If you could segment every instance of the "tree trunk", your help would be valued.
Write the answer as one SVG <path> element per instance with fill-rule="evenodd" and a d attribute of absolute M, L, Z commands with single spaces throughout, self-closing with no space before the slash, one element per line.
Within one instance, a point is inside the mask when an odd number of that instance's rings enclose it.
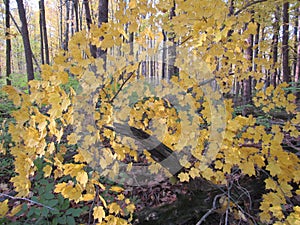
<path fill-rule="evenodd" d="M 178 68 L 175 67 L 176 55 L 176 50 L 175 33 L 170 31 L 168 40 L 171 42 L 172 42 L 172 47 L 171 45 L 168 49 L 168 60 L 169 58 L 168 67 L 168 77 L 170 78 L 175 75 L 178 75 Z M 173 6 L 170 11 L 170 15 L 169 17 L 171 21 L 172 19 L 172 18 L 176 16 L 175 12 L 176 6 L 175 0 L 174 0 L 173 5 Z"/>
<path fill-rule="evenodd" d="M 101 24 L 108 22 L 108 0 L 99 0 L 98 15 L 98 26 L 99 28 L 103 25 Z M 104 70 L 106 67 L 106 60 L 107 50 L 106 50 L 99 48 L 97 51 L 97 57 L 101 57 L 103 60 L 104 64 Z M 103 40 L 103 37 L 100 37 L 100 40 Z"/>
<path fill-rule="evenodd" d="M 69 28 L 70 12 L 70 7 L 69 0 L 66 0 L 66 17 L 65 21 L 66 19 L 65 24 L 65 37 L 63 47 L 63 49 L 67 51 L 68 50 L 69 34 Z"/>
<path fill-rule="evenodd" d="M 279 35 L 280 25 L 279 27 L 280 13 L 280 9 L 278 5 L 277 8 L 275 12 L 275 21 L 273 25 L 274 35 L 273 33 L 272 48 L 273 66 L 274 70 L 272 76 L 271 82 L 274 87 L 276 87 L 277 83 L 278 73 L 277 62 L 278 64 L 278 49 Z"/>
<path fill-rule="evenodd" d="M 6 29 L 5 33 L 6 39 L 6 81 L 7 85 L 11 85 L 10 75 L 11 73 L 11 47 L 10 30 L 10 0 L 5 0 L 5 19 Z"/>
<path fill-rule="evenodd" d="M 40 46 L 41 60 L 41 64 L 45 64 L 44 51 L 44 44 L 43 29 L 43 23 L 42 19 L 43 21 L 42 10 L 42 5 L 41 7 L 42 2 L 40 0 L 39 2 L 39 19 L 40 35 Z"/>
<path fill-rule="evenodd" d="M 294 44 L 293 48 L 294 46 L 293 57 L 293 66 L 292 64 L 293 70 L 293 76 L 295 79 L 296 75 L 297 58 L 297 54 L 298 38 L 298 22 L 299 8 L 295 8 L 297 9 L 295 11 L 296 15 L 294 19 L 294 27 L 293 31 L 294 37 Z"/>
<path fill-rule="evenodd" d="M 248 79 L 244 79 L 243 84 L 244 84 L 243 89 L 243 104 L 245 105 L 251 103 L 252 87 L 252 78 L 250 75 Z M 248 47 L 246 50 L 246 57 L 250 64 L 249 69 L 248 67 L 248 72 L 252 72 L 253 70 L 253 65 L 252 67 L 253 61 L 253 41 L 254 37 L 252 33 L 251 36 L 250 34 L 247 40 L 248 46 Z M 253 23 L 253 20 L 252 21 Z"/>
<path fill-rule="evenodd" d="M 74 7 L 75 17 L 75 32 L 78 32 L 79 30 L 79 12 L 78 14 L 79 8 L 79 4 L 78 0 L 73 0 Z"/>
<path fill-rule="evenodd" d="M 88 29 L 89 30 L 90 30 L 92 22 L 91 14 L 89 5 L 89 1 L 88 0 L 84 0 L 83 3 L 85 9 L 86 17 L 86 21 Z M 97 56 L 97 49 L 95 45 L 91 45 L 90 43 L 90 50 L 92 57 L 96 58 Z"/>
<path fill-rule="evenodd" d="M 295 71 L 295 81 L 297 84 L 298 89 L 300 86 L 299 80 L 300 78 L 300 5 L 297 11 L 298 11 L 298 28 L 297 32 L 298 30 L 297 41 L 297 59 Z M 299 99 L 300 97 L 300 91 L 297 91 L 297 99 Z"/>
<path fill-rule="evenodd" d="M 34 74 L 32 56 L 32 52 L 30 43 L 29 36 L 27 21 L 23 0 L 17 0 L 18 9 L 20 20 L 22 24 L 22 26 L 21 30 L 24 48 L 25 53 L 26 65 L 27 73 L 27 77 L 28 81 L 33 80 L 34 78 Z"/>
<path fill-rule="evenodd" d="M 60 22 L 59 27 L 59 32 L 60 30 L 59 34 L 60 32 L 59 37 L 59 42 L 60 48 L 61 46 L 64 50 L 63 41 L 63 0 L 60 0 L 60 4 L 59 9 L 60 12 L 59 16 L 60 14 L 59 24 Z"/>
<path fill-rule="evenodd" d="M 289 12 L 288 14 L 289 6 L 289 2 L 287 2 L 283 4 L 283 28 L 282 33 L 283 31 L 282 42 L 282 68 L 283 78 L 283 82 L 290 82 L 290 78 L 289 59 L 289 45 L 288 47 L 289 41 L 288 43 L 289 35 Z"/>
<path fill-rule="evenodd" d="M 253 67 L 254 65 L 253 71 L 256 72 L 258 71 L 256 70 L 258 70 L 256 61 L 258 57 L 259 51 L 260 32 L 260 23 L 257 23 L 257 28 L 256 33 L 254 37 L 254 45 L 255 49 L 253 51 L 253 60 L 254 64 Z M 255 88 L 257 81 L 254 77 L 252 84 L 253 88 L 254 86 Z M 252 90 L 251 93 L 252 95 Z"/>
<path fill-rule="evenodd" d="M 166 59 L 167 61 L 166 56 L 167 52 L 165 51 L 167 50 L 166 47 L 167 35 L 165 31 L 163 30 L 162 29 L 163 38 L 163 42 L 162 57 L 162 79 L 165 79 L 166 77 Z"/>
<path fill-rule="evenodd" d="M 48 41 L 47 30 L 46 22 L 45 7 L 44 0 L 40 0 L 42 16 L 43 35 L 44 46 L 45 48 L 45 56 L 46 64 L 50 64 L 49 53 Z"/>

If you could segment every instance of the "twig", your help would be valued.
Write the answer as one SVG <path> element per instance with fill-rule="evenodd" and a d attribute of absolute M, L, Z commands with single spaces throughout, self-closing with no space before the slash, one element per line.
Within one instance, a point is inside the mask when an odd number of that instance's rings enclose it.
<path fill-rule="evenodd" d="M 111 98 L 109 102 L 112 103 L 114 100 L 118 95 L 125 85 L 130 79 L 135 74 L 136 70 L 132 72 L 131 72 L 128 77 L 124 80 L 120 87 L 117 91 L 115 95 Z M 138 63 L 138 67 L 136 68 L 139 68 L 141 63 L 142 63 L 142 61 Z"/>
<path fill-rule="evenodd" d="M 216 204 L 217 198 L 218 198 L 224 195 L 225 194 L 219 194 L 215 196 L 213 201 L 213 205 L 211 209 L 203 215 L 199 221 L 198 221 L 196 225 L 199 225 L 203 223 L 208 216 L 216 210 Z"/>
<path fill-rule="evenodd" d="M 36 205 L 41 206 L 53 211 L 58 210 L 58 209 L 53 208 L 38 202 L 31 200 L 27 198 L 19 197 L 14 197 L 6 194 L 0 193 L 0 196 L 3 196 L 10 199 L 17 200 L 21 200 L 29 202 Z"/>
<path fill-rule="evenodd" d="M 238 180 L 236 180 L 237 186 L 237 188 L 244 192 L 244 194 L 248 197 L 249 201 L 249 206 L 250 204 L 249 208 L 251 211 L 252 207 L 252 201 L 250 192 L 245 188 L 241 186 Z M 242 195 L 240 195 L 240 197 L 238 199 L 242 197 Z"/>
<path fill-rule="evenodd" d="M 225 215 L 225 225 L 229 224 L 228 223 L 229 212 L 230 208 L 231 194 L 231 190 L 233 186 L 233 182 L 235 181 L 230 181 L 228 186 L 227 193 L 227 205 Z"/>
<path fill-rule="evenodd" d="M 268 1 L 269 0 L 257 0 L 255 1 L 247 3 L 244 7 L 243 7 L 234 13 L 233 15 L 236 16 L 243 11 L 249 7 L 256 4 Z"/>

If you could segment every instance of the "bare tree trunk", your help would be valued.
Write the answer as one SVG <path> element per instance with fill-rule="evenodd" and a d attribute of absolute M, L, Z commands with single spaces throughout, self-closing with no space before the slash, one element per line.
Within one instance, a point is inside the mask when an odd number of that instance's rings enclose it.
<path fill-rule="evenodd" d="M 300 5 L 297 11 L 298 11 L 298 28 L 297 32 L 298 30 L 297 41 L 297 59 L 295 71 L 295 81 L 297 84 L 298 89 L 300 86 L 300 82 L 299 84 L 300 80 Z M 297 95 L 296 93 L 297 99 L 300 99 L 300 91 L 297 91 Z"/>
<path fill-rule="evenodd" d="M 74 5 L 74 1 L 72 0 L 72 3 L 70 7 L 70 14 L 71 12 L 70 19 L 70 24 L 71 22 L 70 27 L 71 37 L 74 35 L 75 31 L 74 26 L 75 28 L 74 23 L 74 19 L 75 15 L 74 12 L 75 10 Z"/>
<path fill-rule="evenodd" d="M 239 98 L 240 90 L 241 89 L 240 86 L 240 80 L 239 82 L 237 78 L 234 80 L 236 80 L 235 91 L 234 95 L 235 93 L 234 100 L 234 106 L 238 106 L 239 102 Z"/>
<path fill-rule="evenodd" d="M 50 64 L 49 52 L 48 41 L 47 31 L 46 20 L 45 9 L 44 0 L 40 0 L 39 3 L 40 4 L 42 27 L 42 35 L 41 37 L 43 41 L 43 45 L 45 49 L 45 60 L 46 64 Z"/>
<path fill-rule="evenodd" d="M 101 24 L 108 22 L 108 0 L 99 0 L 98 15 L 98 26 L 99 28 L 103 25 Z M 104 68 L 106 68 L 106 60 L 107 50 L 105 50 L 101 48 L 100 47 L 97 51 L 97 57 L 101 57 L 103 60 L 104 64 Z M 103 37 L 100 37 L 100 39 L 103 39 Z"/>
<path fill-rule="evenodd" d="M 33 80 L 34 78 L 34 74 L 32 56 L 32 52 L 30 43 L 29 36 L 27 21 L 23 0 L 16 0 L 17 2 L 19 15 L 22 26 L 21 30 L 23 42 L 25 53 L 26 65 L 27 73 L 27 77 L 28 81 Z"/>
<path fill-rule="evenodd" d="M 278 64 L 278 49 L 279 35 L 280 25 L 279 27 L 280 13 L 280 9 L 278 5 L 277 8 L 275 12 L 275 21 L 273 25 L 274 32 L 273 36 L 272 45 L 272 50 L 273 66 L 274 70 L 272 76 L 271 82 L 274 87 L 276 87 L 277 83 L 278 73 L 277 62 Z"/>
<path fill-rule="evenodd" d="M 178 75 L 178 70 L 175 66 L 176 56 L 176 50 L 175 33 L 173 32 L 171 32 L 168 39 L 171 43 L 172 41 L 172 47 L 171 45 L 168 49 L 168 60 L 169 58 L 168 67 L 168 77 L 170 78 L 175 75 Z M 170 11 L 170 20 L 172 20 L 172 18 L 176 16 L 175 12 L 176 6 L 175 0 L 174 0 L 173 5 L 173 6 Z"/>
<path fill-rule="evenodd" d="M 84 0 L 83 3 L 85 9 L 86 17 L 86 21 L 88 29 L 89 30 L 90 30 L 92 22 L 91 14 L 89 5 L 89 1 L 88 0 Z M 97 49 L 95 45 L 91 45 L 90 43 L 90 50 L 91 54 L 95 59 L 97 56 Z"/>
<path fill-rule="evenodd" d="M 289 45 L 288 47 L 289 41 L 288 42 L 289 36 L 289 12 L 288 14 L 289 6 L 289 2 L 287 2 L 283 4 L 283 28 L 282 33 L 283 31 L 282 42 L 282 68 L 283 78 L 283 82 L 290 82 L 290 78 L 289 59 Z"/>
<path fill-rule="evenodd" d="M 74 7 L 75 17 L 75 32 L 78 32 L 79 30 L 79 12 L 78 14 L 79 8 L 79 4 L 78 0 L 73 0 Z"/>
<path fill-rule="evenodd" d="M 296 15 L 294 21 L 294 27 L 293 31 L 294 35 L 294 46 L 293 46 L 295 51 L 293 53 L 293 66 L 292 64 L 293 70 L 293 76 L 295 79 L 296 75 L 297 58 L 297 53 L 298 37 L 298 22 L 299 8 L 296 8 L 295 13 L 296 11 Z"/>
<path fill-rule="evenodd" d="M 69 28 L 70 12 L 70 5 L 69 0 L 66 0 L 66 17 L 65 21 L 66 19 L 65 24 L 65 37 L 63 47 L 63 49 L 67 51 L 68 50 L 69 36 Z"/>
<path fill-rule="evenodd" d="M 60 14 L 59 24 L 60 22 L 59 29 L 59 42 L 60 48 L 61 46 L 64 50 L 63 41 L 63 0 L 60 0 L 60 4 L 59 8 Z"/>
<path fill-rule="evenodd" d="M 5 19 L 6 29 L 5 33 L 6 39 L 6 81 L 7 85 L 11 85 L 10 75 L 11 73 L 11 47 L 10 30 L 10 0 L 5 0 Z"/>
<path fill-rule="evenodd" d="M 243 104 L 247 104 L 251 103 L 252 91 L 252 78 L 250 75 L 248 79 L 244 79 L 243 84 L 244 84 L 243 88 Z M 254 37 L 252 33 L 251 36 L 250 34 L 247 40 L 248 46 L 248 47 L 245 52 L 246 53 L 246 57 L 248 60 L 250 64 L 249 69 L 248 67 L 248 72 L 251 72 L 253 69 L 253 41 Z M 252 21 L 253 23 L 253 20 Z"/>
<path fill-rule="evenodd" d="M 257 28 L 256 33 L 254 38 L 254 42 L 255 50 L 253 50 L 253 60 L 254 64 L 253 67 L 254 65 L 253 71 L 257 72 L 257 66 L 256 61 L 258 57 L 259 52 L 259 48 L 258 45 L 259 47 L 260 31 L 260 23 L 257 23 Z M 254 84 L 251 86 L 255 87 L 257 82 L 257 81 L 254 77 L 252 84 Z M 252 94 L 252 91 L 251 92 Z"/>
<path fill-rule="evenodd" d="M 165 31 L 163 30 L 162 29 L 163 38 L 163 42 L 162 57 L 162 79 L 165 79 L 166 77 L 166 47 L 167 35 Z"/>
<path fill-rule="evenodd" d="M 83 10 L 84 6 L 83 2 L 86 0 L 83 0 L 83 1 L 81 5 L 78 3 L 79 7 L 78 6 L 79 10 L 79 30 L 82 30 L 83 22 L 83 11 L 84 9 Z"/>
<path fill-rule="evenodd" d="M 44 49 L 44 44 L 43 29 L 43 23 L 42 19 L 43 21 L 42 10 L 41 1 L 39 1 L 39 19 L 40 35 L 40 46 L 41 60 L 41 64 L 45 64 Z"/>

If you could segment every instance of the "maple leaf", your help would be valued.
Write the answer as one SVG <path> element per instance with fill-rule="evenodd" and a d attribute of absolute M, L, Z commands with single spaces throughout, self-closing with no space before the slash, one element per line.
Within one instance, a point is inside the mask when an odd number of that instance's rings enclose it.
<path fill-rule="evenodd" d="M 93 211 L 93 215 L 96 220 L 97 218 L 99 223 L 100 221 L 100 224 L 105 217 L 105 212 L 102 206 L 97 206 L 95 207 L 94 207 Z"/>
<path fill-rule="evenodd" d="M 9 214 L 10 217 L 12 217 L 16 215 L 16 214 L 22 210 L 22 206 L 23 206 L 21 203 L 20 205 L 14 206 L 10 213 Z M 0 219 L 1 217 L 1 212 L 0 214 Z"/>
<path fill-rule="evenodd" d="M 188 182 L 189 180 L 189 174 L 187 173 L 181 172 L 178 176 L 178 177 L 180 180 L 180 182 Z"/>
<path fill-rule="evenodd" d="M 7 213 L 9 209 L 8 206 L 8 199 L 5 200 L 1 202 L 0 203 L 0 218 L 3 218 Z"/>
<path fill-rule="evenodd" d="M 121 187 L 117 186 L 112 186 L 109 190 L 113 191 L 118 193 L 123 191 L 125 190 Z"/>
<path fill-rule="evenodd" d="M 115 202 L 114 202 L 110 204 L 109 203 L 108 208 L 110 213 L 113 213 L 117 215 L 118 214 L 122 212 L 122 210 L 120 206 Z"/>
<path fill-rule="evenodd" d="M 80 183 L 79 184 L 83 185 L 83 187 L 85 187 L 88 181 L 88 174 L 84 171 L 79 171 L 76 176 L 76 180 Z"/>
<path fill-rule="evenodd" d="M 44 177 L 49 177 L 51 174 L 52 170 L 52 166 L 48 165 L 46 165 L 43 169 L 44 173 Z"/>
<path fill-rule="evenodd" d="M 273 160 L 271 161 L 269 161 L 267 166 L 266 167 L 267 170 L 271 172 L 269 173 L 273 176 L 277 176 L 276 175 L 281 174 L 281 172 L 282 172 L 280 167 L 278 163 L 277 163 Z"/>

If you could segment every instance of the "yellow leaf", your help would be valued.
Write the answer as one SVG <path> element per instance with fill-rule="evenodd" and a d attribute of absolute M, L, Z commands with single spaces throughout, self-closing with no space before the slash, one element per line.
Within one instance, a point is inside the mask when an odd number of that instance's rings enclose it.
<path fill-rule="evenodd" d="M 16 106 L 20 106 L 21 104 L 21 99 L 19 91 L 14 87 L 12 86 L 4 86 L 2 89 L 8 94 L 8 98 L 13 101 L 14 105 Z"/>
<path fill-rule="evenodd" d="M 244 172 L 243 173 L 248 175 L 251 176 L 255 175 L 255 173 L 254 164 L 251 162 L 244 162 L 239 165 L 240 169 Z"/>
<path fill-rule="evenodd" d="M 97 206 L 95 207 L 94 207 L 93 211 L 93 215 L 96 220 L 97 218 L 100 223 L 101 223 L 103 219 L 104 217 L 105 219 L 105 212 L 102 206 Z"/>
<path fill-rule="evenodd" d="M 127 41 L 129 40 L 129 38 L 125 31 L 123 29 L 119 28 L 118 29 L 119 33 L 122 34 Z"/>
<path fill-rule="evenodd" d="M 265 188 L 267 189 L 276 190 L 278 188 L 275 182 L 276 181 L 274 181 L 270 178 L 268 178 L 264 181 L 266 184 Z"/>
<path fill-rule="evenodd" d="M 275 162 L 274 161 L 270 161 L 267 166 L 266 169 L 271 172 L 269 173 L 273 176 L 274 176 L 281 173 L 281 169 L 279 165 Z"/>
<path fill-rule="evenodd" d="M 78 173 L 82 171 L 82 170 L 85 165 L 83 164 L 76 164 L 68 163 L 70 164 L 65 164 L 64 167 L 64 174 L 67 175 L 71 175 L 73 177 L 77 176 Z"/>
<path fill-rule="evenodd" d="M 77 175 L 76 176 L 76 180 L 85 187 L 88 181 L 88 176 L 86 172 L 84 171 L 79 171 Z"/>
<path fill-rule="evenodd" d="M 100 195 L 99 196 L 99 197 L 104 207 L 107 208 L 107 204 L 104 198 Z"/>
<path fill-rule="evenodd" d="M 8 206 L 8 199 L 4 200 L 6 201 L 0 202 L 0 218 L 3 218 L 7 213 L 9 209 Z"/>
<path fill-rule="evenodd" d="M 47 151 L 49 154 L 53 154 L 54 150 L 55 152 L 55 147 L 54 142 L 52 142 L 48 144 L 48 148 Z"/>
<path fill-rule="evenodd" d="M 129 8 L 132 9 L 136 8 L 137 4 L 136 0 L 130 0 L 129 4 Z"/>
<path fill-rule="evenodd" d="M 254 22 L 250 23 L 249 23 L 247 28 L 248 32 L 252 34 L 256 34 L 256 31 L 257 27 L 256 23 L 252 23 Z"/>
<path fill-rule="evenodd" d="M 112 186 L 110 189 L 110 190 L 118 193 L 123 191 L 125 190 L 121 187 L 117 186 Z"/>
<path fill-rule="evenodd" d="M 9 215 L 9 216 L 13 216 L 19 212 L 22 208 L 22 205 L 17 205 L 19 206 L 14 207 L 11 211 Z"/>
<path fill-rule="evenodd" d="M 135 209 L 135 205 L 133 204 L 128 204 L 130 205 L 126 206 L 126 209 L 131 213 L 133 213 Z"/>
<path fill-rule="evenodd" d="M 200 176 L 200 170 L 194 167 L 193 166 L 189 172 L 189 174 L 193 179 L 199 176 Z"/>
<path fill-rule="evenodd" d="M 84 194 L 82 198 L 82 201 L 90 201 L 94 199 L 94 195 L 89 193 L 88 194 Z"/>
<path fill-rule="evenodd" d="M 188 182 L 189 180 L 189 175 L 190 174 L 181 172 L 178 176 L 178 177 L 180 180 L 180 182 L 186 182 L 184 181 Z"/>
<path fill-rule="evenodd" d="M 56 184 L 55 187 L 54 192 L 57 193 L 62 193 L 62 191 L 66 188 L 67 184 L 68 183 L 63 182 L 63 183 Z"/>
<path fill-rule="evenodd" d="M 124 194 L 119 194 L 117 197 L 117 199 L 121 201 L 125 199 L 125 198 Z"/>
<path fill-rule="evenodd" d="M 188 160 L 186 154 L 184 157 L 179 160 L 180 164 L 186 168 L 188 168 L 192 165 L 191 164 Z"/>
<path fill-rule="evenodd" d="M 51 174 L 52 170 L 52 166 L 48 165 L 46 165 L 43 169 L 44 173 L 44 177 L 49 177 Z"/>
<path fill-rule="evenodd" d="M 70 134 L 68 137 L 67 135 L 68 144 L 72 145 L 76 144 L 78 140 L 78 136 L 74 133 Z"/>
<path fill-rule="evenodd" d="M 110 204 L 109 203 L 108 208 L 110 213 L 113 214 L 111 213 L 118 214 L 122 211 L 120 206 L 115 202 L 114 202 Z"/>

